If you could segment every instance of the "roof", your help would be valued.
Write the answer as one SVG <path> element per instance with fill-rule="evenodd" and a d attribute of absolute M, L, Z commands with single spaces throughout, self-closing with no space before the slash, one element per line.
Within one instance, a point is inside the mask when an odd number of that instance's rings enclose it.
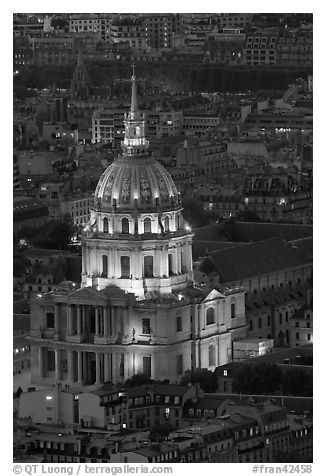
<path fill-rule="evenodd" d="M 229 221 L 217 223 L 195 229 L 195 235 L 193 239 L 194 242 L 204 240 L 217 242 L 224 241 L 241 242 L 245 243 L 265 240 L 276 237 L 281 237 L 288 241 L 294 240 L 297 242 L 302 239 L 313 236 L 313 225 L 289 224 L 271 223 Z M 309 240 L 306 242 L 295 243 L 300 247 L 308 246 Z"/>
<path fill-rule="evenodd" d="M 300 253 L 284 240 L 280 238 L 271 238 L 271 239 L 220 250 L 211 252 L 209 258 L 205 258 L 199 265 L 198 270 L 206 274 L 216 271 L 219 274 L 221 283 L 229 283 L 264 274 L 272 273 L 302 265 L 304 261 Z"/>
<path fill-rule="evenodd" d="M 127 388 L 128 397 L 134 397 L 145 396 L 149 394 L 150 392 L 156 395 L 175 396 L 182 396 L 186 392 L 189 387 L 180 385 L 162 384 L 154 384 L 150 385 L 145 385 L 134 387 Z"/>
<path fill-rule="evenodd" d="M 193 403 L 192 401 L 187 401 L 184 407 L 184 409 L 190 408 L 197 409 L 202 409 L 215 410 L 219 408 L 220 406 L 225 400 L 226 399 L 224 395 L 220 395 L 222 396 L 213 396 L 215 397 L 205 396 L 204 398 L 200 398 L 197 402 Z"/>
<path fill-rule="evenodd" d="M 210 251 L 214 251 L 228 248 L 240 245 L 244 243 L 236 243 L 225 241 L 204 241 L 199 240 L 201 241 L 193 241 L 192 245 L 192 249 L 193 259 L 195 260 L 206 255 Z"/>
<path fill-rule="evenodd" d="M 30 218 L 30 210 L 38 210 L 42 212 L 42 216 L 49 216 L 48 206 L 35 198 L 25 197 L 14 197 L 13 210 L 13 215 L 14 221 L 19 220 Z"/>
<path fill-rule="evenodd" d="M 240 361 L 233 361 L 216 368 L 214 372 L 217 376 L 224 376 L 224 370 L 228 370 L 228 377 L 234 376 L 237 372 L 241 370 L 243 366 L 250 365 L 256 365 L 263 362 L 266 362 L 278 364 L 284 364 L 284 359 L 290 359 L 290 363 L 291 362 L 298 365 L 298 361 L 304 358 L 311 357 L 313 354 L 313 344 L 305 344 L 307 345 L 300 346 L 293 348 L 272 348 L 271 352 L 263 355 Z M 302 366 L 307 370 L 307 365 Z M 290 369 L 291 367 L 289 364 L 288 366 Z M 312 371 L 312 364 L 310 367 Z"/>

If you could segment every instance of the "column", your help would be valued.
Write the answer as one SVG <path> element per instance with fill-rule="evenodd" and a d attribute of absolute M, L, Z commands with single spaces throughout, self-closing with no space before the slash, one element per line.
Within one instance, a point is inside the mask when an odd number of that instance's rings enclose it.
<path fill-rule="evenodd" d="M 127 308 L 123 308 L 125 309 L 122 309 L 123 328 L 123 337 L 126 335 L 130 335 L 131 331 L 131 328 L 129 320 L 129 309 Z"/>
<path fill-rule="evenodd" d="M 112 369 L 112 383 L 116 383 L 117 381 L 116 375 L 117 371 L 116 366 L 116 354 L 113 352 L 111 355 L 111 359 L 112 359 L 111 363 Z"/>
<path fill-rule="evenodd" d="M 176 250 L 177 254 L 177 273 L 180 274 L 181 274 L 181 248 L 178 246 Z"/>
<path fill-rule="evenodd" d="M 162 264 L 162 275 L 165 276 L 169 276 L 168 261 L 168 249 L 169 248 L 165 247 L 162 252 L 162 258 L 161 256 Z"/>
<path fill-rule="evenodd" d="M 155 379 L 155 353 L 153 352 L 150 357 L 151 357 L 151 379 Z"/>
<path fill-rule="evenodd" d="M 97 385 L 101 383 L 101 379 L 100 364 L 100 360 L 101 354 L 97 352 L 95 353 L 96 359 L 96 379 L 95 384 Z"/>
<path fill-rule="evenodd" d="M 61 354 L 60 349 L 55 348 L 55 375 L 56 381 L 60 381 L 61 379 L 61 371 L 60 367 L 61 363 Z"/>
<path fill-rule="evenodd" d="M 72 312 L 71 305 L 68 305 L 67 312 L 67 334 L 68 336 L 72 335 Z"/>
<path fill-rule="evenodd" d="M 89 366 L 88 358 L 88 354 L 87 352 L 83 352 L 83 380 L 84 382 L 88 382 L 89 380 L 89 371 L 88 364 Z"/>
<path fill-rule="evenodd" d="M 98 307 L 95 307 L 95 335 L 98 336 L 99 334 L 99 311 Z"/>
<path fill-rule="evenodd" d="M 112 278 L 114 275 L 114 267 L 113 256 L 113 252 L 110 250 L 108 253 L 108 278 Z"/>
<path fill-rule="evenodd" d="M 44 377 L 44 366 L 43 351 L 43 347 L 40 347 L 39 350 L 39 377 L 42 378 Z"/>
<path fill-rule="evenodd" d="M 74 381 L 73 368 L 73 351 L 69 350 L 67 350 L 67 357 L 68 375 L 68 381 L 71 385 Z"/>
<path fill-rule="evenodd" d="M 103 328 L 104 326 L 103 332 L 105 337 L 107 337 L 108 333 L 108 310 L 107 308 L 103 308 Z"/>
<path fill-rule="evenodd" d="M 78 384 L 81 385 L 83 380 L 83 353 L 80 351 L 78 351 Z"/>
<path fill-rule="evenodd" d="M 77 334 L 81 334 L 81 306 L 79 305 L 77 305 Z"/>
<path fill-rule="evenodd" d="M 82 306 L 82 320 L 81 333 L 85 333 L 84 334 L 87 332 L 86 313 L 86 306 L 84 306 L 86 305 Z"/>
<path fill-rule="evenodd" d="M 115 323 L 116 317 L 116 307 L 112 307 L 111 310 L 111 324 L 112 328 L 111 329 L 111 333 L 112 335 L 116 335 L 116 321 Z"/>
<path fill-rule="evenodd" d="M 58 333 L 59 331 L 60 326 L 59 323 L 59 316 L 60 318 L 59 311 L 59 304 L 55 304 L 55 333 Z"/>
<path fill-rule="evenodd" d="M 103 380 L 104 382 L 110 380 L 109 375 L 109 354 L 104 353 L 103 355 L 104 365 Z"/>

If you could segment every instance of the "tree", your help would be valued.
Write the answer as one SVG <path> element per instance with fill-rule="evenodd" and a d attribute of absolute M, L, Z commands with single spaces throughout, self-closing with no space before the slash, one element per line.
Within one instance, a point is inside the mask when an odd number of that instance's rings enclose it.
<path fill-rule="evenodd" d="M 256 394 L 272 394 L 277 390 L 281 383 L 282 372 L 276 364 L 267 362 L 262 362 L 257 364 L 249 364 L 241 366 L 241 368 L 234 377 L 233 384 L 233 389 L 235 393 Z"/>
<path fill-rule="evenodd" d="M 218 385 L 218 381 L 214 373 L 206 369 L 198 368 L 194 370 L 186 370 L 181 380 L 181 385 L 186 385 L 198 383 L 204 392 L 211 393 L 216 391 Z"/>
<path fill-rule="evenodd" d="M 282 379 L 283 395 L 307 396 L 313 396 L 313 380 L 312 375 L 303 369 L 298 367 L 286 370 L 283 372 Z"/>
<path fill-rule="evenodd" d="M 150 440 L 154 440 L 159 441 L 164 440 L 174 429 L 174 428 L 171 424 L 167 423 L 160 425 L 156 425 L 151 429 L 150 434 Z"/>
<path fill-rule="evenodd" d="M 126 380 L 125 379 L 124 386 L 125 388 L 131 387 L 149 384 L 153 382 L 150 377 L 142 373 L 139 373 L 132 376 L 132 377 Z"/>
<path fill-rule="evenodd" d="M 235 217 L 239 220 L 246 222 L 260 222 L 261 220 L 259 216 L 255 213 L 249 210 L 248 210 L 241 212 Z"/>
<path fill-rule="evenodd" d="M 199 200 L 189 199 L 183 202 L 183 216 L 189 223 L 193 228 L 207 225 L 209 222 L 209 216 L 205 213 L 203 205 Z"/>

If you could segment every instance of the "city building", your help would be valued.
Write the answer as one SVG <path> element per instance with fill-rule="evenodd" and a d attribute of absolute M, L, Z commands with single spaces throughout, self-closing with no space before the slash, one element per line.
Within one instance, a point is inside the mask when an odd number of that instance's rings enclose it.
<path fill-rule="evenodd" d="M 306 344 L 313 341 L 313 307 L 312 290 L 310 289 L 307 293 L 306 297 L 302 306 L 295 310 L 290 317 L 289 340 L 290 338 L 291 347 L 295 347 Z"/>
<path fill-rule="evenodd" d="M 62 36 L 53 36 L 49 35 L 45 37 L 32 37 L 31 42 L 32 54 L 31 65 L 42 66 L 70 65 L 74 60 L 76 46 L 74 37 L 64 35 Z"/>
<path fill-rule="evenodd" d="M 275 462 L 275 457 L 280 450 L 288 452 L 290 445 L 290 436 L 289 423 L 285 408 L 268 402 L 250 405 L 239 402 L 229 402 L 225 401 L 218 409 L 219 415 L 229 415 L 231 419 L 236 419 L 238 415 L 253 419 L 257 422 L 259 429 L 264 441 L 263 449 L 263 453 L 261 461 L 268 462 Z M 245 454 L 240 458 L 240 462 L 249 462 Z"/>
<path fill-rule="evenodd" d="M 30 318 L 29 314 L 22 314 L 14 313 L 13 320 L 13 375 L 22 373 L 26 371 L 30 368 L 30 344 L 27 338 L 29 334 L 30 328 Z"/>
<path fill-rule="evenodd" d="M 173 48 L 173 43 L 174 35 L 180 35 L 182 28 L 182 24 L 180 14 L 176 13 L 164 14 L 166 13 L 161 13 L 147 14 L 140 14 L 144 21 L 147 44 L 150 48 L 158 49 Z"/>
<path fill-rule="evenodd" d="M 219 116 L 204 115 L 199 113 L 189 113 L 183 113 L 183 131 L 186 133 L 192 133 L 199 137 L 204 136 L 209 128 L 218 126 L 220 124 L 220 120 Z"/>
<path fill-rule="evenodd" d="M 81 227 L 86 225 L 90 218 L 90 209 L 93 203 L 93 197 L 88 194 L 75 193 L 70 195 L 66 194 L 62 197 L 61 202 L 61 207 L 60 209 L 62 217 L 68 214 L 72 219 L 74 225 Z"/>
<path fill-rule="evenodd" d="M 112 45 L 122 43 L 126 44 L 132 48 L 145 49 L 147 46 L 147 39 L 146 37 L 147 29 L 142 18 L 129 18 L 124 16 L 123 18 L 115 19 L 111 19 L 110 26 L 109 41 Z"/>
<path fill-rule="evenodd" d="M 25 227 L 35 228 L 40 227 L 46 224 L 49 218 L 49 211 L 47 205 L 43 203 L 39 200 L 35 198 L 17 196 L 13 198 L 13 228 L 14 234 L 20 230 Z"/>
<path fill-rule="evenodd" d="M 31 312 L 32 382 L 47 385 L 62 381 L 65 385 L 100 384 L 107 380 L 118 383 L 139 372 L 156 379 L 169 379 L 172 383 L 179 382 L 185 370 L 200 367 L 212 369 L 231 360 L 232 341 L 247 336 L 247 330 L 244 307 L 244 290 L 238 286 L 200 289 L 194 285 L 192 267 L 192 232 L 183 218 L 181 201 L 172 178 L 160 164 L 148 154 L 149 143 L 144 136 L 145 122 L 137 107 L 136 80 L 132 75 L 132 96 L 130 112 L 125 116 L 125 135 L 122 145 L 122 152 L 101 176 L 96 189 L 90 220 L 86 226 L 82 240 L 83 263 L 80 289 L 65 281 L 56 291 L 39 296 L 31 300 Z"/>
<path fill-rule="evenodd" d="M 243 63 L 247 65 L 260 65 L 262 64 L 273 65 L 277 64 L 277 47 L 278 35 L 273 33 L 265 32 L 253 33 L 247 35 L 245 46 L 243 50 Z"/>

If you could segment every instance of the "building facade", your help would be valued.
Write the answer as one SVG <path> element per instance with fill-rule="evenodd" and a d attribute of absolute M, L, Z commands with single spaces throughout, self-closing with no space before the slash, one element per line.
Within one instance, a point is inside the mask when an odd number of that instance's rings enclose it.
<path fill-rule="evenodd" d="M 179 382 L 185 370 L 199 367 L 213 369 L 230 361 L 232 357 L 232 341 L 247 336 L 244 302 L 244 290 L 240 287 L 202 289 L 194 285 L 192 266 L 192 232 L 183 218 L 181 200 L 171 176 L 148 152 L 149 143 L 145 137 L 145 121 L 137 106 L 136 79 L 132 76 L 132 98 L 130 111 L 125 117 L 125 135 L 122 145 L 122 152 L 101 176 L 97 186 L 90 219 L 84 230 L 82 242 L 82 268 L 81 287 L 65 281 L 57 291 L 36 296 L 31 302 L 32 330 L 32 381 L 47 385 L 62 381 L 67 385 L 100 384 L 106 381 L 121 382 L 135 374 L 142 373 L 154 379 L 169 379 L 173 382 Z"/>

